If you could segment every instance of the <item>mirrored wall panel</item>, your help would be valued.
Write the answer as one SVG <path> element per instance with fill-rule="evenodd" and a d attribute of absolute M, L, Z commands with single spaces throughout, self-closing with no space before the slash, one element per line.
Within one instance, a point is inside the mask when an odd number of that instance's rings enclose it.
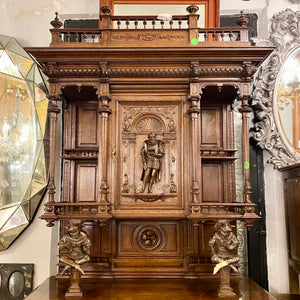
<path fill-rule="evenodd" d="M 48 106 L 47 89 L 42 75 L 36 62 L 18 43 L 15 39 L 0 34 L 0 250 L 7 249 L 11 244 L 29 224 L 33 217 L 45 191 L 48 179 L 47 148 L 48 142 L 47 110 Z"/>

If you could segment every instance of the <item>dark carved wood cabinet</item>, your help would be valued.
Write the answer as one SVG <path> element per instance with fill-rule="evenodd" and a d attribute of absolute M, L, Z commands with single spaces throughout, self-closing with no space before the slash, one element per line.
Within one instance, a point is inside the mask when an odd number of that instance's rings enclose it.
<path fill-rule="evenodd" d="M 187 16 L 174 16 L 168 23 L 170 27 L 150 16 L 143 17 L 144 28 L 123 27 L 118 25 L 141 22 L 137 17 L 111 17 L 109 7 L 101 7 L 100 29 L 60 29 L 61 24 L 56 17 L 53 23 L 51 47 L 27 49 L 43 64 L 45 73 L 49 78 L 49 85 L 51 138 L 49 200 L 45 206 L 45 213 L 42 217 L 51 226 L 54 221 L 61 221 L 61 236 L 65 235 L 67 220 L 80 218 L 84 223 L 84 229 L 92 244 L 89 262 L 83 265 L 85 277 L 111 277 L 190 278 L 212 273 L 210 238 L 214 234 L 216 220 L 229 220 L 233 226 L 238 219 L 248 224 L 257 218 L 250 198 L 248 128 L 248 120 L 251 76 L 273 49 L 250 46 L 243 16 L 239 19 L 241 27 L 204 29 L 197 28 L 196 6 L 189 6 Z M 237 155 L 234 140 L 234 122 L 232 104 L 235 99 L 239 101 L 243 128 L 243 154 L 244 182 L 244 202 L 236 202 L 235 162 Z M 60 201 L 55 201 L 54 169 L 60 162 L 55 160 L 55 147 L 61 147 L 62 175 L 62 195 Z M 62 101 L 63 142 L 61 146 L 55 144 L 57 116 L 60 112 L 57 104 Z M 172 23 L 188 20 L 188 27 L 172 29 Z M 147 22 L 160 24 L 161 28 L 149 29 Z"/>
<path fill-rule="evenodd" d="M 299 217 L 300 199 L 300 164 L 296 164 L 287 167 L 281 168 L 282 173 L 284 182 L 285 205 L 285 209 L 287 229 L 288 244 L 289 274 L 290 292 L 293 294 L 299 294 L 300 292 L 299 284 L 300 264 L 300 255 L 299 251 L 300 247 L 299 232 L 300 221 Z"/>

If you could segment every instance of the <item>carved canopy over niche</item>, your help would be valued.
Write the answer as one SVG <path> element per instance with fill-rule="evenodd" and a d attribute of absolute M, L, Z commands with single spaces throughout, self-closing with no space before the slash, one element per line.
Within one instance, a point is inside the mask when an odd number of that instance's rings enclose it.
<path fill-rule="evenodd" d="M 256 43 L 259 46 L 274 46 L 276 47 L 273 53 L 265 63 L 260 68 L 254 80 L 255 87 L 252 104 L 254 104 L 256 116 L 258 120 L 255 125 L 256 130 L 254 137 L 260 147 L 266 150 L 271 154 L 271 158 L 268 162 L 274 164 L 275 169 L 300 162 L 300 156 L 290 144 L 287 140 L 282 129 L 278 116 L 276 92 L 278 86 L 277 77 L 278 79 L 283 64 L 292 52 L 299 46 L 300 38 L 299 24 L 300 18 L 300 12 L 295 12 L 290 9 L 286 10 L 274 15 L 272 19 L 270 36 L 268 40 L 257 40 Z"/>

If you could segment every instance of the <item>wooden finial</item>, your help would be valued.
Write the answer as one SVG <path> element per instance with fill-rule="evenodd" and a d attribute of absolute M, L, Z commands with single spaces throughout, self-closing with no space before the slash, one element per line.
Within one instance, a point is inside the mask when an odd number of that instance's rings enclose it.
<path fill-rule="evenodd" d="M 245 12 L 241 11 L 241 16 L 237 19 L 236 24 L 242 27 L 246 27 L 247 23 L 248 25 L 249 20 L 245 15 L 244 17 L 244 13 Z"/>
<path fill-rule="evenodd" d="M 112 12 L 112 8 L 108 6 L 102 6 L 100 9 L 101 13 L 105 15 L 110 15 Z"/>
<path fill-rule="evenodd" d="M 56 15 L 54 19 L 54 21 L 53 19 L 50 23 L 53 27 L 54 28 L 58 29 L 59 28 L 64 24 L 60 21 L 59 20 L 58 16 L 58 12 L 55 12 L 55 16 Z"/>
<path fill-rule="evenodd" d="M 191 5 L 187 7 L 186 10 L 189 14 L 196 14 L 199 9 L 199 7 L 195 5 Z"/>

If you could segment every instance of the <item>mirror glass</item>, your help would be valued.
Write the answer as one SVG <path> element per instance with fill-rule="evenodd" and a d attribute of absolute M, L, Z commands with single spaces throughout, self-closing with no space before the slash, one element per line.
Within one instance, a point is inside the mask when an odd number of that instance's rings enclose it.
<path fill-rule="evenodd" d="M 0 250 L 6 249 L 29 224 L 33 217 L 47 186 L 48 176 L 48 168 L 46 159 L 48 134 L 47 117 L 48 100 L 46 97 L 47 89 L 42 75 L 37 64 L 19 44 L 15 39 L 0 34 L 0 159 Z"/>
<path fill-rule="evenodd" d="M 276 105 L 278 112 L 278 117 L 280 125 L 283 130 L 284 135 L 289 144 L 298 152 L 300 152 L 300 48 L 296 48 L 288 57 L 283 64 L 281 70 L 279 74 L 277 86 Z"/>
<path fill-rule="evenodd" d="M 17 271 L 13 273 L 12 273 L 9 279 L 8 284 L 9 291 L 12 296 L 15 297 L 19 296 L 22 292 L 24 288 L 25 283 L 23 274 L 21 272 Z"/>

